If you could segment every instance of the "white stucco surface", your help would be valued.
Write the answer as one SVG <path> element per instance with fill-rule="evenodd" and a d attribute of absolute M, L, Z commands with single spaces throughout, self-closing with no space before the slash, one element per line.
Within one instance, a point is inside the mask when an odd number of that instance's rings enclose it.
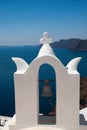
<path fill-rule="evenodd" d="M 46 55 L 55 55 L 50 45 L 48 44 L 44 44 L 40 50 L 38 56 L 39 57 Z"/>
<path fill-rule="evenodd" d="M 63 130 L 65 129 L 61 129 L 54 127 L 48 127 L 44 126 L 46 127 L 42 126 L 44 127 L 35 127 L 24 129 L 21 130 Z"/>
<path fill-rule="evenodd" d="M 24 129 L 21 130 L 66 130 L 68 129 L 64 129 L 53 127 L 46 127 L 42 126 L 44 127 L 35 127 Z M 79 128 L 74 128 L 68 130 L 87 130 L 87 126 L 79 126 Z"/>
<path fill-rule="evenodd" d="M 66 67 L 68 71 L 68 73 L 75 73 L 73 74 L 78 73 L 77 69 L 78 65 L 79 61 L 80 63 L 81 57 L 77 57 L 77 58 L 72 59 L 67 65 Z"/>
<path fill-rule="evenodd" d="M 16 64 L 17 69 L 16 73 L 21 74 L 22 74 L 26 71 L 29 66 L 24 60 L 20 58 L 14 58 L 16 57 L 12 58 L 12 59 Z"/>

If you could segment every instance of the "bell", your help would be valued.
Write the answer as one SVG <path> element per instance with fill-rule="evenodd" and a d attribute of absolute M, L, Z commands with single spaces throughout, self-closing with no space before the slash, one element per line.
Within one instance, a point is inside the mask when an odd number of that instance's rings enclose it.
<path fill-rule="evenodd" d="M 52 91 L 51 90 L 51 86 L 50 88 L 49 82 L 50 81 L 46 80 L 44 82 L 43 90 L 41 95 L 45 97 L 49 97 L 53 95 Z"/>

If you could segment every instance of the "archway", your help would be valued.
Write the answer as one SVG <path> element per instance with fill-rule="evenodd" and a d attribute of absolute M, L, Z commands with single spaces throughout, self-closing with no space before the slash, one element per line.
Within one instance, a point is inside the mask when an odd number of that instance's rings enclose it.
<path fill-rule="evenodd" d="M 47 64 L 42 64 L 39 69 L 39 74 L 38 78 L 39 78 L 38 82 L 40 83 L 38 83 L 39 87 L 39 114 L 38 123 L 41 124 L 55 124 L 56 122 L 56 77 L 54 69 L 51 65 Z"/>

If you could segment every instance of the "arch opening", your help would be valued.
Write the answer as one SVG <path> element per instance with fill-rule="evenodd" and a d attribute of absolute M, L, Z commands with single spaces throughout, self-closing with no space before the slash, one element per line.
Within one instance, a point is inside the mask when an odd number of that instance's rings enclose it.
<path fill-rule="evenodd" d="M 51 65 L 47 64 L 42 64 L 39 69 L 38 81 L 39 97 L 39 107 L 38 120 L 38 124 L 48 124 L 46 125 L 54 124 L 52 125 L 56 124 L 56 76 L 54 68 Z"/>

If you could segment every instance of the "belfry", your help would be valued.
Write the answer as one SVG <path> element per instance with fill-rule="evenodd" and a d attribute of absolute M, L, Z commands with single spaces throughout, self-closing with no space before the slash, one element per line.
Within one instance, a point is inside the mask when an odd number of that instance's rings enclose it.
<path fill-rule="evenodd" d="M 52 41 L 47 32 L 45 32 L 44 31 L 43 36 L 40 40 L 41 43 L 43 44 L 36 58 L 29 64 L 27 64 L 24 60 L 20 58 L 14 57 L 12 59 L 15 63 L 17 67 L 17 71 L 14 74 L 15 95 L 15 104 L 16 108 L 15 122 L 14 120 L 12 124 L 10 124 L 8 130 L 45 130 L 46 128 L 49 130 L 86 130 L 87 128 L 79 125 L 79 104 L 80 94 L 79 96 L 80 88 L 80 75 L 78 71 L 77 70 L 77 66 L 79 62 L 81 59 L 81 57 L 76 58 L 71 60 L 67 65 L 66 68 L 56 56 L 50 44 Z M 39 87 L 38 76 L 40 66 L 44 64 L 48 64 L 53 67 L 54 71 L 55 71 L 56 91 L 56 124 L 54 125 L 42 125 L 38 123 L 39 102 L 38 94 L 39 96 L 38 87 Z"/>

